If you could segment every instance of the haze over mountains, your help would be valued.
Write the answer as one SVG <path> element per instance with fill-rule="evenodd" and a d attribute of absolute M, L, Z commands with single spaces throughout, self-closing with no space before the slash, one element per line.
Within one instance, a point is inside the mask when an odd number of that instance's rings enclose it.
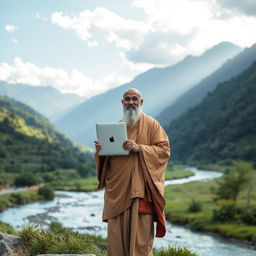
<path fill-rule="evenodd" d="M 238 54 L 243 49 L 230 43 L 224 42 L 213 47 L 200 56 L 188 56 L 175 65 L 163 68 L 153 68 L 138 76 L 129 83 L 128 83 L 87 100 L 55 123 L 59 129 L 76 141 L 87 145 L 91 145 L 96 136 L 95 133 L 95 123 L 107 121 L 115 121 L 120 119 L 122 115 L 122 108 L 120 102 L 123 92 L 130 87 L 136 87 L 142 92 L 145 103 L 143 107 L 145 112 L 155 117 L 165 108 L 181 95 L 185 92 L 217 69 L 227 60 Z"/>
<path fill-rule="evenodd" d="M 213 91 L 216 87 L 218 83 L 225 81 L 237 75 L 250 66 L 256 59 L 256 43 L 251 47 L 246 49 L 232 59 L 231 59 L 226 62 L 218 69 L 215 72 L 204 79 L 198 84 L 186 92 L 177 99 L 158 116 L 157 119 L 162 125 L 166 125 L 170 124 L 172 120 L 184 113 L 188 108 L 192 107 L 202 100 L 206 96 L 208 92 Z"/>
<path fill-rule="evenodd" d="M 85 98 L 74 94 L 64 94 L 60 92 L 54 88 L 50 86 L 44 87 L 46 86 L 31 86 L 20 84 L 8 84 L 0 80 L 0 95 L 10 97 L 22 102 L 30 106 L 48 118 L 52 121 L 60 117 L 85 100 Z"/>
<path fill-rule="evenodd" d="M 249 68 L 237 76 L 229 80 L 219 84 L 215 90 L 207 95 L 201 102 L 176 119 L 172 121 L 170 125 L 165 128 L 172 142 L 173 159 L 187 164 L 200 163 L 214 163 L 231 164 L 232 160 L 237 159 L 252 162 L 256 167 L 256 130 L 255 128 L 256 120 L 256 60 Z"/>

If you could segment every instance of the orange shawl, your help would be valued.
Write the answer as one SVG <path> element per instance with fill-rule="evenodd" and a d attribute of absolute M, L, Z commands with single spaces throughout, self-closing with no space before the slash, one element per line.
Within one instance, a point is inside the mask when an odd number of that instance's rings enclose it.
<path fill-rule="evenodd" d="M 164 190 L 165 171 L 170 154 L 169 140 L 164 130 L 156 120 L 143 113 L 142 112 L 138 125 L 138 133 L 136 143 L 140 145 L 140 152 L 134 154 L 134 161 L 138 162 L 138 169 L 142 172 L 145 185 L 145 194 L 144 199 L 149 202 L 141 202 L 140 209 L 148 211 L 147 207 L 148 203 L 153 206 L 153 212 L 155 216 L 155 221 L 157 222 L 156 233 L 156 237 L 163 237 L 166 231 L 165 224 L 164 205 L 165 207 Z M 106 178 L 108 178 L 108 173 L 111 172 L 110 157 L 100 157 L 96 153 L 97 167 L 97 172 L 99 183 L 98 188 L 100 189 L 106 187 Z M 105 191 L 105 202 L 108 195 Z M 121 212 L 116 211 L 116 216 Z M 130 206 L 128 202 L 126 206 L 127 208 Z M 125 157 L 122 158 L 125 162 Z M 128 201 L 131 202 L 132 198 Z"/>

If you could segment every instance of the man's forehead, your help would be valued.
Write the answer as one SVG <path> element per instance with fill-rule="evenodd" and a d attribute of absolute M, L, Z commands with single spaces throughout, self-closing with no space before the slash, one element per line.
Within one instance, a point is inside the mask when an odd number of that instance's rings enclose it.
<path fill-rule="evenodd" d="M 125 92 L 123 96 L 125 97 L 128 96 L 133 97 L 134 96 L 141 97 L 140 93 L 138 91 L 134 90 L 127 90 L 129 91 Z"/>

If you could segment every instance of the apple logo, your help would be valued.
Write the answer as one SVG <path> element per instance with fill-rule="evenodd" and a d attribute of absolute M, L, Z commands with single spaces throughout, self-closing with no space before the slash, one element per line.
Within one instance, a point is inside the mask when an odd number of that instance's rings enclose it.
<path fill-rule="evenodd" d="M 114 137 L 112 136 L 109 138 L 110 142 L 114 142 Z"/>

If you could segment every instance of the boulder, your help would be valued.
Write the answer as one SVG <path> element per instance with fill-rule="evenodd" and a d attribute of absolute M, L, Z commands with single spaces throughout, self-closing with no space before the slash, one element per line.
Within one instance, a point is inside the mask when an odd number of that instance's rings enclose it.
<path fill-rule="evenodd" d="M 18 251 L 24 248 L 24 242 L 22 238 L 17 236 L 12 235 L 4 233 L 0 233 L 0 256 L 9 256 L 13 254 L 14 254 L 15 251 Z"/>
<path fill-rule="evenodd" d="M 36 255 L 39 256 L 97 256 L 94 254 L 39 254 L 41 255 Z"/>

